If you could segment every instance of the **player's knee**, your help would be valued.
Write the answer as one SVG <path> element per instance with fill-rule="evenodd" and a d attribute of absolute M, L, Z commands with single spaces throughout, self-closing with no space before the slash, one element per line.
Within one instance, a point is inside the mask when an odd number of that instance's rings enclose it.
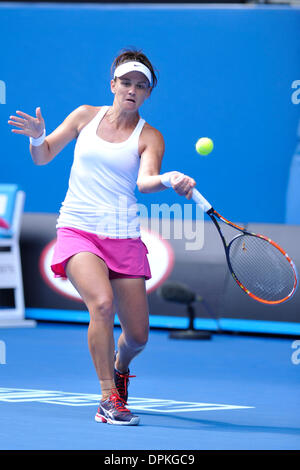
<path fill-rule="evenodd" d="M 148 341 L 148 329 L 145 329 L 135 333 L 128 336 L 126 336 L 126 341 L 129 347 L 134 350 L 139 351 L 143 350 L 146 345 Z"/>
<path fill-rule="evenodd" d="M 94 299 L 90 302 L 88 306 L 90 314 L 92 319 L 96 321 L 100 321 L 111 320 L 114 314 L 113 307 L 113 299 L 109 296 L 101 296 L 100 298 Z"/>

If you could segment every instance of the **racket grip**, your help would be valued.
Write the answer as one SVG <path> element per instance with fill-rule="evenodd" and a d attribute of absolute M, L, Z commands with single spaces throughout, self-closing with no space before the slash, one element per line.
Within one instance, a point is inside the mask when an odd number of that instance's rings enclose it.
<path fill-rule="evenodd" d="M 194 188 L 193 191 L 192 198 L 196 204 L 200 205 L 203 210 L 203 211 L 207 213 L 212 207 L 210 203 L 202 196 L 198 190 Z"/>

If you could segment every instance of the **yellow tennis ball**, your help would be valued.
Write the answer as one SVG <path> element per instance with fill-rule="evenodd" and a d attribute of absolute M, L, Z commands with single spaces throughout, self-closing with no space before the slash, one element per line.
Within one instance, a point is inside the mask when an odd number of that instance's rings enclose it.
<path fill-rule="evenodd" d="M 196 144 L 196 150 L 199 154 L 204 155 L 208 155 L 212 151 L 214 146 L 213 142 L 210 138 L 204 137 L 203 137 L 199 139 Z"/>

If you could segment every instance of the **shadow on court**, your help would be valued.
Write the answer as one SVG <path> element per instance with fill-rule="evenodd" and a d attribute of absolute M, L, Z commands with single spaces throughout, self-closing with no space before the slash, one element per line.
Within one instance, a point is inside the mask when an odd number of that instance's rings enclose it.
<path fill-rule="evenodd" d="M 160 428 L 165 427 L 169 429 L 172 428 L 177 430 L 181 428 L 182 429 L 190 430 L 195 427 L 199 430 L 211 431 L 213 432 L 217 431 L 226 432 L 259 433 L 267 433 L 282 434 L 299 435 L 300 439 L 300 428 L 284 427 L 277 426 L 251 425 L 244 423 L 232 423 L 215 420 L 192 418 L 167 414 L 160 414 L 156 418 L 159 424 L 151 424 L 151 427 L 158 427 Z M 146 417 L 150 413 L 140 412 L 138 414 L 141 416 L 145 415 Z M 163 425 L 163 418 L 166 418 L 166 422 Z M 141 425 L 150 426 L 150 425 L 145 425 L 142 421 Z"/>

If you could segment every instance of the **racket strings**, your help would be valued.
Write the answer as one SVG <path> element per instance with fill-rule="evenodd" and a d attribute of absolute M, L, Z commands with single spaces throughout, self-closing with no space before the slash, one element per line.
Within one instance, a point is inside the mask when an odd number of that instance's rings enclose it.
<path fill-rule="evenodd" d="M 256 236 L 245 234 L 236 238 L 231 242 L 229 250 L 229 258 L 234 273 L 241 284 L 254 295 L 265 301 L 278 301 L 289 296 L 294 289 L 295 279 L 293 268 L 284 254 L 268 241 Z"/>

